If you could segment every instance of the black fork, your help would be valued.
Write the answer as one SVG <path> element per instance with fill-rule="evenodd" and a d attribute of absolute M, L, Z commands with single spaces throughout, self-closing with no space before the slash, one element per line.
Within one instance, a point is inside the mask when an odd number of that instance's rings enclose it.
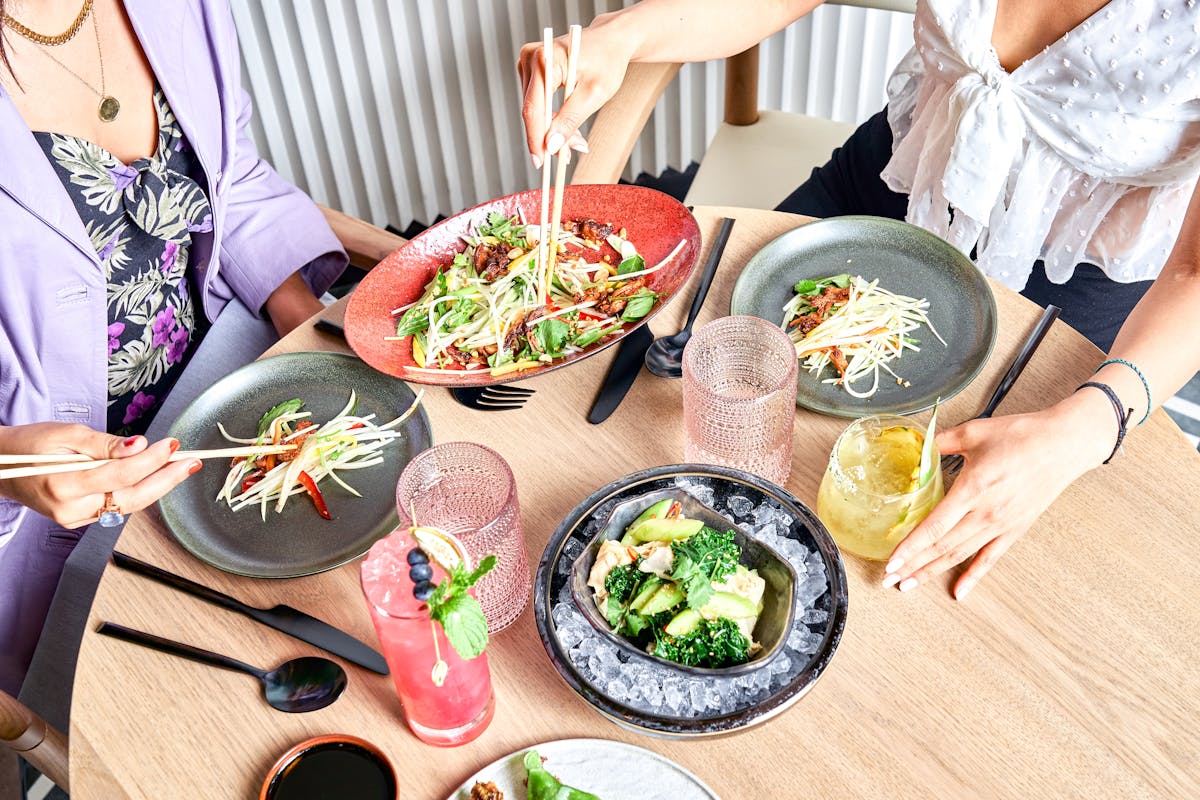
<path fill-rule="evenodd" d="M 522 407 L 527 399 L 534 393 L 534 389 L 505 385 L 497 385 L 486 387 L 474 387 L 454 388 L 450 390 L 454 399 L 463 405 L 473 409 L 489 411 L 500 411 L 518 409 Z M 313 326 L 318 330 L 343 339 L 346 337 L 342 326 L 325 319 L 319 319 Z"/>
<path fill-rule="evenodd" d="M 535 390 L 521 387 L 506 385 L 497 385 L 485 387 L 476 387 L 454 388 L 450 390 L 454 399 L 463 405 L 474 409 L 488 411 L 499 411 L 517 409 L 521 408 L 529 397 L 534 394 Z"/>

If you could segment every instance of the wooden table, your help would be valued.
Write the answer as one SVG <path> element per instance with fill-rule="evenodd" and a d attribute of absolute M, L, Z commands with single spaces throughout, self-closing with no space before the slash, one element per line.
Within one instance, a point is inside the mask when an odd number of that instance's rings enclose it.
<path fill-rule="evenodd" d="M 87 633 L 84 638 L 76 680 L 70 737 L 73 793 L 76 798 L 252 798 L 275 757 L 303 738 L 332 731 L 360 735 L 379 745 L 398 766 L 404 799 L 439 800 L 482 765 L 517 749 L 550 739 L 602 736 L 662 752 L 700 776 L 726 800 L 815 797 L 1200 798 L 1200 599 L 1196 584 L 1200 522 L 1200 458 L 1161 411 L 1129 437 L 1123 455 L 1072 486 L 961 605 L 950 599 L 948 578 L 906 595 L 880 588 L 881 566 L 847 556 L 850 607 L 844 637 L 831 665 L 814 690 L 777 719 L 719 740 L 675 741 L 636 735 L 607 722 L 564 684 L 547 659 L 529 610 L 489 647 L 498 709 L 490 727 L 475 743 L 449 751 L 425 746 L 408 733 L 390 679 L 350 667 L 350 687 L 336 705 L 296 717 L 272 711 L 258 698 L 253 680 Z M 436 441 L 472 439 L 497 449 L 515 469 L 531 563 L 535 564 L 557 523 L 591 490 L 630 471 L 682 460 L 680 383 L 642 374 L 615 415 L 598 428 L 583 419 L 615 349 L 534 381 L 537 393 L 523 410 L 489 415 L 460 407 L 442 389 L 426 392 L 426 405 Z M 314 650 L 299 641 L 121 570 L 108 569 L 96 597 L 89 628 L 105 618 L 205 646 L 265 666 Z M 314 577 L 282 581 L 244 579 L 209 568 L 183 551 L 151 512 L 130 520 L 119 549 L 261 606 L 287 601 L 374 643 L 354 563 Z M 1056 324 L 1000 412 L 1030 411 L 1075 389 L 1101 359 L 1095 348 L 1061 322 Z M 704 207 L 696 212 L 707 243 L 723 214 L 739 220 L 700 321 L 726 313 L 734 278 L 752 253 L 802 220 L 776 212 Z M 1032 303 L 994 285 L 1001 320 L 995 350 L 979 380 L 944 407 L 945 425 L 976 414 L 1039 314 Z M 833 441 L 846 421 L 797 411 L 790 490 L 811 506 Z M 306 326 L 280 343 L 278 351 L 345 348 Z M 677 330 L 692 294 L 690 288 L 652 324 L 656 335 Z"/>

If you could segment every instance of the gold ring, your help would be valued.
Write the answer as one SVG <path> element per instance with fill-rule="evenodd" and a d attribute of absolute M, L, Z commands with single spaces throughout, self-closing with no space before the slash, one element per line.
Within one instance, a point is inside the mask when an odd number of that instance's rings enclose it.
<path fill-rule="evenodd" d="M 119 506 L 114 501 L 112 492 L 105 492 L 104 497 L 104 503 L 98 512 L 98 521 L 100 526 L 108 528 L 117 527 L 123 523 L 124 517 Z"/>

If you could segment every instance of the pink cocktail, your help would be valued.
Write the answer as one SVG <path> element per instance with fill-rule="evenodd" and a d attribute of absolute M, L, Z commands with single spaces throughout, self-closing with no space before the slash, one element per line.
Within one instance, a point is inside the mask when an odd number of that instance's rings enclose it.
<path fill-rule="evenodd" d="M 449 643 L 440 625 L 432 621 L 428 609 L 415 596 L 408 554 L 418 546 L 408 530 L 400 529 L 376 542 L 362 563 L 361 580 L 374 625 L 409 726 L 417 737 L 430 744 L 445 746 L 464 744 L 478 737 L 491 721 L 494 711 L 494 701 L 486 653 L 464 661 Z M 435 585 L 446 578 L 446 573 L 435 561 L 431 561 L 432 581 Z M 435 667 L 439 660 L 445 664 L 444 679 L 439 686 L 435 681 Z"/>

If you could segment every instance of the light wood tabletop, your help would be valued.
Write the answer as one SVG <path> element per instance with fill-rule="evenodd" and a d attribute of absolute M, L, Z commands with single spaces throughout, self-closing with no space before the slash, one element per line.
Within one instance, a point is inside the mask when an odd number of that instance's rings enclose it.
<path fill-rule="evenodd" d="M 442 750 L 420 743 L 406 728 L 390 679 L 348 665 L 349 689 L 333 706 L 314 713 L 290 716 L 268 708 L 252 680 L 94 634 L 100 620 L 119 622 L 267 666 L 316 651 L 309 645 L 110 565 L 94 603 L 77 670 L 70 740 L 72 794 L 78 799 L 254 798 L 270 764 L 293 744 L 320 733 L 348 733 L 378 744 L 398 768 L 402 798 L 441 800 L 477 769 L 508 753 L 549 739 L 607 737 L 657 751 L 696 773 L 723 798 L 1200 798 L 1200 594 L 1196 587 L 1200 499 L 1200 458 L 1162 411 L 1129 435 L 1122 455 L 1073 484 L 961 605 L 949 597 L 949 576 L 906 595 L 880 588 L 881 565 L 846 556 L 850 612 L 840 647 L 816 686 L 786 712 L 757 727 L 714 739 L 681 742 L 634 734 L 610 723 L 570 689 L 554 670 L 538 636 L 531 607 L 488 646 L 498 709 L 489 729 L 471 745 Z M 584 419 L 616 348 L 530 382 L 536 393 L 520 411 L 483 413 L 459 406 L 444 389 L 425 392 L 435 441 L 474 440 L 500 451 L 515 472 L 531 565 L 535 565 L 557 524 L 593 489 L 638 469 L 682 461 L 681 383 L 642 373 L 615 414 L 599 427 Z M 252 580 L 218 572 L 185 553 L 152 511 L 131 518 L 118 549 L 264 608 L 283 601 L 376 643 L 358 580 L 358 562 L 300 580 Z M 1076 389 L 1102 359 L 1099 351 L 1062 323 L 1057 322 L 998 413 L 1031 411 Z M 802 219 L 776 212 L 708 207 L 696 210 L 707 249 L 723 215 L 738 220 L 699 323 L 727 312 L 735 276 L 753 253 Z M 942 407 L 942 426 L 976 415 L 1040 314 L 1034 304 L 994 284 L 1000 322 L 995 350 L 978 380 Z M 790 491 L 812 507 L 832 443 L 848 421 L 797 410 Z M 303 326 L 271 351 L 346 350 L 338 340 Z M 690 304 L 690 286 L 651 324 L 657 335 L 676 331 Z"/>

